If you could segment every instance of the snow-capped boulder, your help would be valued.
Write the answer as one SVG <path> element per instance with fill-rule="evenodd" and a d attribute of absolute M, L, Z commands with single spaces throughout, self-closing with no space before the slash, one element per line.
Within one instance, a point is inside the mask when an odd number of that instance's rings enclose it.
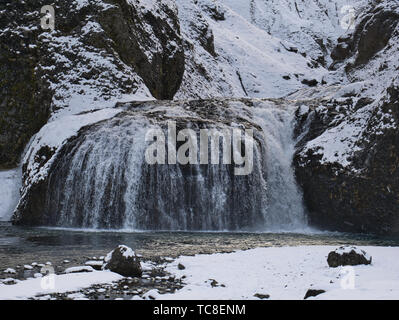
<path fill-rule="evenodd" d="M 352 246 L 341 246 L 341 247 L 329 253 L 327 260 L 329 267 L 347 266 L 364 265 L 369 265 L 372 261 L 372 257 L 368 255 L 365 251 Z"/>
<path fill-rule="evenodd" d="M 118 247 L 109 253 L 107 255 L 104 260 L 104 264 L 102 269 L 107 270 L 114 272 L 126 277 L 141 277 L 142 273 L 141 265 L 138 257 L 134 251 L 130 248 L 123 245 L 119 245 Z"/>

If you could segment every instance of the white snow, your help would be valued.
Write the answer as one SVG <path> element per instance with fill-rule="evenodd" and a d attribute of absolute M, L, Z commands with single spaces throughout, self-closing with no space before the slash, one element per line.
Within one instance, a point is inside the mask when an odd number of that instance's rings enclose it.
<path fill-rule="evenodd" d="M 92 260 L 85 262 L 85 265 L 90 266 L 101 266 L 103 265 L 103 261 L 95 260 Z"/>
<path fill-rule="evenodd" d="M 397 270 L 399 270 L 399 247 L 358 247 L 372 256 L 373 260 L 372 264 L 350 267 L 329 268 L 327 262 L 328 253 L 337 248 L 330 246 L 303 246 L 301 247 L 285 247 L 261 248 L 225 254 L 201 255 L 190 257 L 180 257 L 165 269 L 178 277 L 187 276 L 183 280 L 186 286 L 174 294 L 159 295 L 151 293 L 154 298 L 161 299 L 197 299 L 201 300 L 216 299 L 255 299 L 254 294 L 269 294 L 271 299 L 303 299 L 308 289 L 321 289 L 327 292 L 311 299 L 397 299 L 399 295 L 399 279 Z M 177 266 L 180 262 L 185 266 L 186 270 L 179 270 Z M 213 280 L 217 281 L 217 287 L 210 286 Z M 353 278 L 353 290 L 350 282 Z"/>
<path fill-rule="evenodd" d="M 84 288 L 87 288 L 97 284 L 104 284 L 113 282 L 122 279 L 122 276 L 109 271 L 95 271 L 90 273 L 76 273 L 61 275 L 54 275 L 54 288 L 50 288 L 46 287 L 46 283 L 50 283 L 49 276 L 41 278 L 33 279 L 22 281 L 14 285 L 10 285 L 0 284 L 0 300 L 13 300 L 24 299 L 35 296 L 56 293 L 62 293 L 78 291 Z"/>
<path fill-rule="evenodd" d="M 88 272 L 92 272 L 95 270 L 90 266 L 79 266 L 75 267 L 71 267 L 66 269 L 65 272 L 67 274 L 73 273 Z"/>

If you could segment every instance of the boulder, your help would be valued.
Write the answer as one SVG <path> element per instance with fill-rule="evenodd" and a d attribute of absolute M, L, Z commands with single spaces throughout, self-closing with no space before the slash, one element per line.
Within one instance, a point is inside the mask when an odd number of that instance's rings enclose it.
<path fill-rule="evenodd" d="M 325 290 L 309 289 L 306 293 L 304 299 L 306 299 L 310 297 L 314 297 L 326 292 Z"/>
<path fill-rule="evenodd" d="M 349 246 L 341 246 L 341 247 L 329 253 L 327 260 L 329 267 L 347 266 L 364 265 L 369 265 L 372 261 L 372 257 L 370 256 L 364 251 L 355 247 Z"/>
<path fill-rule="evenodd" d="M 142 273 L 141 265 L 139 259 L 136 254 L 132 249 L 128 247 L 120 244 L 117 248 L 112 251 L 105 257 L 104 264 L 102 268 L 104 270 L 109 270 L 119 274 L 126 277 L 141 277 Z"/>

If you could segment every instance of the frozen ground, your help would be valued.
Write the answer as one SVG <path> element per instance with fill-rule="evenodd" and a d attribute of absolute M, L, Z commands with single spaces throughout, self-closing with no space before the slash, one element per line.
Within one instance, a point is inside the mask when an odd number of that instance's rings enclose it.
<path fill-rule="evenodd" d="M 180 277 L 185 276 L 184 282 L 188 284 L 174 295 L 154 295 L 159 299 L 255 299 L 254 294 L 270 295 L 270 299 L 303 299 L 308 289 L 324 290 L 327 292 L 311 299 L 399 299 L 399 258 L 399 248 L 393 247 L 360 247 L 373 257 L 372 265 L 341 268 L 329 268 L 327 262 L 328 253 L 337 248 L 329 246 L 303 246 L 305 247 L 260 248 L 228 254 L 200 255 L 192 257 L 181 257 L 167 267 L 168 271 Z M 180 262 L 187 269 L 179 270 L 177 266 Z"/>
<path fill-rule="evenodd" d="M 327 292 L 308 299 L 399 299 L 399 261 L 396 257 L 399 253 L 399 247 L 375 247 L 363 246 L 358 248 L 365 250 L 372 258 L 372 265 L 364 266 L 330 268 L 327 264 L 327 257 L 329 252 L 338 247 L 332 246 L 302 246 L 300 247 L 279 247 L 261 248 L 222 254 L 183 256 L 165 265 L 167 271 L 183 281 L 184 287 L 172 294 L 161 294 L 155 289 L 134 296 L 134 299 L 147 299 L 174 300 L 189 299 L 206 300 L 213 299 L 220 300 L 237 299 L 241 300 L 259 299 L 253 295 L 259 294 L 277 300 L 284 299 L 302 300 L 309 289 L 322 290 Z M 96 271 L 88 273 L 78 273 L 54 276 L 55 289 L 43 289 L 41 285 L 41 278 L 22 281 L 14 285 L 0 284 L 0 299 L 24 299 L 38 295 L 54 293 L 68 293 L 68 297 L 85 298 L 80 290 L 96 284 L 108 284 L 123 278 L 113 272 Z M 179 271 L 178 264 L 184 265 L 185 269 Z M 149 268 L 147 263 L 143 269 Z"/>
<path fill-rule="evenodd" d="M 13 285 L 0 284 L 0 300 L 8 300 L 25 299 L 39 295 L 54 293 L 62 293 L 75 291 L 98 284 L 102 284 L 120 280 L 123 276 L 107 271 L 93 271 L 95 272 L 81 273 L 72 273 L 61 275 L 54 275 L 52 280 L 51 276 L 47 278 L 36 278 L 23 281 Z"/>

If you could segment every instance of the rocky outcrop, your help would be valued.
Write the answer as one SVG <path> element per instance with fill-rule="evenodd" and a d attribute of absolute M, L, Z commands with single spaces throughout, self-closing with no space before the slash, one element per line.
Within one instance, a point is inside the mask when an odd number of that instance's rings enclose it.
<path fill-rule="evenodd" d="M 40 8 L 48 3 L 44 1 L 29 0 L 22 2 L 7 0 L 0 4 L 0 136 L 0 169 L 6 167 L 15 167 L 26 143 L 47 121 L 51 114 L 80 112 L 97 107 L 104 107 L 112 100 L 118 99 L 125 95 L 136 95 L 145 98 L 171 99 L 179 88 L 184 72 L 184 55 L 176 6 L 170 3 L 157 2 L 153 4 L 143 1 L 112 0 L 91 2 L 74 2 L 59 0 L 53 2 L 56 18 L 56 27 L 53 33 L 40 28 Z"/>
<path fill-rule="evenodd" d="M 383 1 L 370 1 L 369 6 L 365 8 L 358 19 L 356 27 L 353 34 L 346 34 L 338 39 L 338 44 L 332 52 L 332 57 L 336 62 L 345 60 L 354 55 L 355 60 L 346 66 L 348 71 L 366 64 L 378 53 L 385 48 L 392 37 L 399 21 L 398 4 L 394 2 L 386 3 L 380 3 Z"/>
<path fill-rule="evenodd" d="M 43 74 L 35 69 L 43 57 L 43 53 L 37 45 L 37 40 L 40 33 L 37 26 L 40 18 L 37 12 L 37 5 L 39 1 L 32 1 L 18 2 L 9 0 L 0 2 L 0 142 L 0 170 L 16 166 L 25 145 L 32 135 L 44 125 L 50 114 L 50 107 L 52 95 L 49 87 L 42 78 Z M 22 12 L 31 12 L 31 15 L 23 15 Z"/>
<path fill-rule="evenodd" d="M 126 277 L 141 277 L 142 273 L 141 265 L 139 259 L 136 254 L 132 249 L 128 247 L 120 244 L 117 248 L 112 251 L 105 257 L 104 264 L 102 268 L 104 270 L 109 270 L 116 273 Z"/>
<path fill-rule="evenodd" d="M 369 232 L 382 234 L 399 232 L 399 215 L 397 209 L 399 202 L 399 171 L 398 167 L 399 151 L 399 129 L 398 98 L 399 88 L 396 81 L 386 90 L 386 96 L 380 101 L 361 107 L 365 103 L 372 101 L 359 100 L 354 107 L 359 108 L 357 113 L 339 121 L 333 117 L 337 115 L 334 107 L 310 111 L 308 115 L 311 119 L 307 139 L 311 140 L 299 148 L 294 160 L 297 178 L 304 192 L 304 198 L 307 206 L 309 222 L 314 225 L 324 229 L 355 232 Z"/>
<path fill-rule="evenodd" d="M 348 266 L 363 265 L 367 265 L 371 264 L 372 258 L 366 252 L 355 247 L 345 247 L 343 246 L 329 253 L 327 260 L 329 267 Z"/>
<path fill-rule="evenodd" d="M 348 84 L 338 86 L 334 94 L 327 87 L 319 91 L 320 100 L 311 105 L 302 113 L 298 112 L 297 117 L 298 121 L 297 134 L 299 138 L 298 148 L 294 161 L 297 179 L 303 190 L 310 224 L 323 229 L 383 234 L 399 234 L 399 214 L 397 209 L 399 204 L 399 172 L 398 168 L 399 146 L 399 109 L 398 98 L 399 90 L 397 74 L 398 26 L 398 4 L 390 2 L 375 3 L 360 17 L 360 21 L 354 33 L 345 40 L 349 45 L 349 55 L 354 57 L 342 62 L 339 71 L 352 80 Z M 376 41 L 378 34 L 384 34 Z M 343 60 L 346 55 L 342 54 Z"/>

